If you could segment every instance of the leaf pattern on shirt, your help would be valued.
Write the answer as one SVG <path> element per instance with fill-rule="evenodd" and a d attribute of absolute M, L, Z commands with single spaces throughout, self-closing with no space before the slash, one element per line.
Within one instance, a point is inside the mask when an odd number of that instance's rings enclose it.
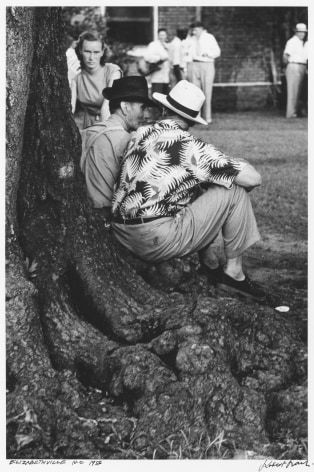
<path fill-rule="evenodd" d="M 128 218 L 132 218 L 136 217 L 137 211 L 141 204 L 143 199 L 143 196 L 139 193 L 134 193 L 126 196 L 122 203 L 120 208 L 121 214 L 122 215 L 126 214 L 126 210 L 127 210 Z"/>
<path fill-rule="evenodd" d="M 132 218 L 140 216 L 172 216 L 183 206 L 187 205 L 196 194 L 201 183 L 209 183 L 222 185 L 229 189 L 232 185 L 234 179 L 243 166 L 242 162 L 226 155 L 210 144 L 206 143 L 195 137 L 188 132 L 181 129 L 175 121 L 167 119 L 151 125 L 139 128 L 132 137 L 123 160 L 112 205 L 113 215 L 125 218 Z"/>

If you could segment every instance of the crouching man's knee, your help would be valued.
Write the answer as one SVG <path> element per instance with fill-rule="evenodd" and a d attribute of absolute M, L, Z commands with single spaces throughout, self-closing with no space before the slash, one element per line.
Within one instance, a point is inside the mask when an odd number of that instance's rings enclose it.
<path fill-rule="evenodd" d="M 234 181 L 234 183 L 245 188 L 247 192 L 248 191 L 249 191 L 256 187 L 261 185 L 262 183 L 262 179 L 261 175 L 252 165 L 248 164 L 239 172 Z"/>

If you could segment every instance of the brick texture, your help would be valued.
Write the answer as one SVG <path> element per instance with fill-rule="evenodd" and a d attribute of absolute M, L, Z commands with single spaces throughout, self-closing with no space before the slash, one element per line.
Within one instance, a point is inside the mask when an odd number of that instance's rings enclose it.
<path fill-rule="evenodd" d="M 221 57 L 215 61 L 216 70 L 215 83 L 255 82 L 273 82 L 272 66 L 274 63 L 279 82 L 283 75 L 283 68 L 281 60 L 283 49 L 286 41 L 293 33 L 293 26 L 300 21 L 307 23 L 307 8 L 297 7 L 201 7 L 200 18 L 206 29 L 216 37 L 221 49 Z M 275 94 L 275 86 L 259 85 L 252 86 L 240 86 L 214 87 L 213 96 L 213 111 L 228 110 L 246 110 L 272 106 L 276 106 L 281 97 Z M 159 26 L 167 29 L 170 39 L 174 36 L 177 28 L 187 28 L 197 17 L 197 7 L 168 7 L 164 6 L 158 8 L 158 18 Z"/>

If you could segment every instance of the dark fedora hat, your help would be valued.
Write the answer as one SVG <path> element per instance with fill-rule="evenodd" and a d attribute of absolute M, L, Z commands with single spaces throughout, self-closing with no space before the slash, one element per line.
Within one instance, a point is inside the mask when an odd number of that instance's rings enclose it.
<path fill-rule="evenodd" d="M 142 102 L 149 106 L 157 106 L 156 102 L 149 99 L 148 92 L 148 86 L 145 77 L 139 76 L 127 76 L 113 81 L 112 87 L 108 87 L 103 89 L 102 93 L 105 98 L 109 100 L 114 100 L 137 101 Z"/>

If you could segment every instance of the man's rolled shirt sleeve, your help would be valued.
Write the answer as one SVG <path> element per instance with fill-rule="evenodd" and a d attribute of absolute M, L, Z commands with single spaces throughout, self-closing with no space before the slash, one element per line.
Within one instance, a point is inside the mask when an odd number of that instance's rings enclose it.
<path fill-rule="evenodd" d="M 210 144 L 195 138 L 190 143 L 191 148 L 185 154 L 187 160 L 185 164 L 193 174 L 200 182 L 204 182 L 221 185 L 227 188 L 231 188 L 236 177 L 245 166 L 246 162 L 240 159 L 236 159 L 227 155 Z"/>

